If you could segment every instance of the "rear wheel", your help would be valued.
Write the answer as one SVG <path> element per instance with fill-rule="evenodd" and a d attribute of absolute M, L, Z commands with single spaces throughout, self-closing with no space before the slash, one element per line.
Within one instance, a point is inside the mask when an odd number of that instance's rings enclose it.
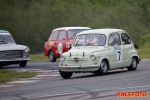
<path fill-rule="evenodd" d="M 68 79 L 72 76 L 73 72 L 64 72 L 60 70 L 59 71 L 59 72 L 62 78 L 67 79 Z"/>
<path fill-rule="evenodd" d="M 97 75 L 102 75 L 107 74 L 108 70 L 108 63 L 104 60 L 103 59 L 100 65 L 100 68 L 94 73 Z"/>
<path fill-rule="evenodd" d="M 22 67 L 26 67 L 27 61 L 23 61 L 19 63 L 19 66 Z"/>
<path fill-rule="evenodd" d="M 49 53 L 49 56 L 50 62 L 55 62 L 57 58 L 55 57 L 53 52 L 52 49 Z"/>
<path fill-rule="evenodd" d="M 135 57 L 132 57 L 131 61 L 131 65 L 128 67 L 126 68 L 130 71 L 136 70 L 137 66 L 137 61 Z"/>

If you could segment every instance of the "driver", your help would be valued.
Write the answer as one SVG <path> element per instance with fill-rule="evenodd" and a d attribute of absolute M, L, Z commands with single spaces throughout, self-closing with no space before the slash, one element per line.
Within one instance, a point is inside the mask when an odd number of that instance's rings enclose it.
<path fill-rule="evenodd" d="M 93 44 L 97 44 L 98 42 L 98 40 L 95 36 L 94 39 L 90 42 Z"/>

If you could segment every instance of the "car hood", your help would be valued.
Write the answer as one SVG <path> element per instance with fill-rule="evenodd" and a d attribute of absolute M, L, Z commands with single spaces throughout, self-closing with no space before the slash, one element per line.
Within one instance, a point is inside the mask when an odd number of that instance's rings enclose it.
<path fill-rule="evenodd" d="M 11 44 L 0 44 L 0 51 L 11 50 L 24 50 L 26 47 L 27 46 L 15 44 L 13 43 L 9 43 Z"/>
<path fill-rule="evenodd" d="M 86 56 L 89 56 L 89 54 L 97 52 L 105 51 L 106 50 L 104 46 L 84 46 L 82 47 L 75 47 L 71 49 L 67 52 L 67 55 L 70 56 L 70 55 L 73 56 L 84 56 L 82 55 Z"/>

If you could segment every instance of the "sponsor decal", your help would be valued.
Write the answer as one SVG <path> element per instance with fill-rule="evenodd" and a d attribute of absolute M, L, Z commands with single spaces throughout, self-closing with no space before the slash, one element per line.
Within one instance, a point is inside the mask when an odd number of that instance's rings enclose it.
<path fill-rule="evenodd" d="M 113 46 L 114 50 L 121 50 L 121 47 L 119 46 L 114 46 L 114 48 Z"/>
<path fill-rule="evenodd" d="M 49 42 L 49 45 L 54 45 L 54 41 L 50 41 L 52 42 Z"/>

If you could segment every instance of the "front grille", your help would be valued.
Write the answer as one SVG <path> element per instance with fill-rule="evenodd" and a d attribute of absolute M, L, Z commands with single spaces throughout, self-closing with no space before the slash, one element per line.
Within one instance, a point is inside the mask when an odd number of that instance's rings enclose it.
<path fill-rule="evenodd" d="M 10 50 L 8 51 L 0 51 L 0 57 L 1 61 L 2 59 L 6 59 L 19 58 L 23 58 L 23 50 Z"/>
<path fill-rule="evenodd" d="M 86 58 L 78 58 L 79 61 L 77 62 L 86 63 L 87 63 L 88 59 Z M 70 62 L 70 63 L 73 62 L 74 64 L 74 61 L 75 63 L 74 58 L 70 58 L 66 60 Z M 75 58 L 76 58 L 76 57 L 75 56 Z"/>

